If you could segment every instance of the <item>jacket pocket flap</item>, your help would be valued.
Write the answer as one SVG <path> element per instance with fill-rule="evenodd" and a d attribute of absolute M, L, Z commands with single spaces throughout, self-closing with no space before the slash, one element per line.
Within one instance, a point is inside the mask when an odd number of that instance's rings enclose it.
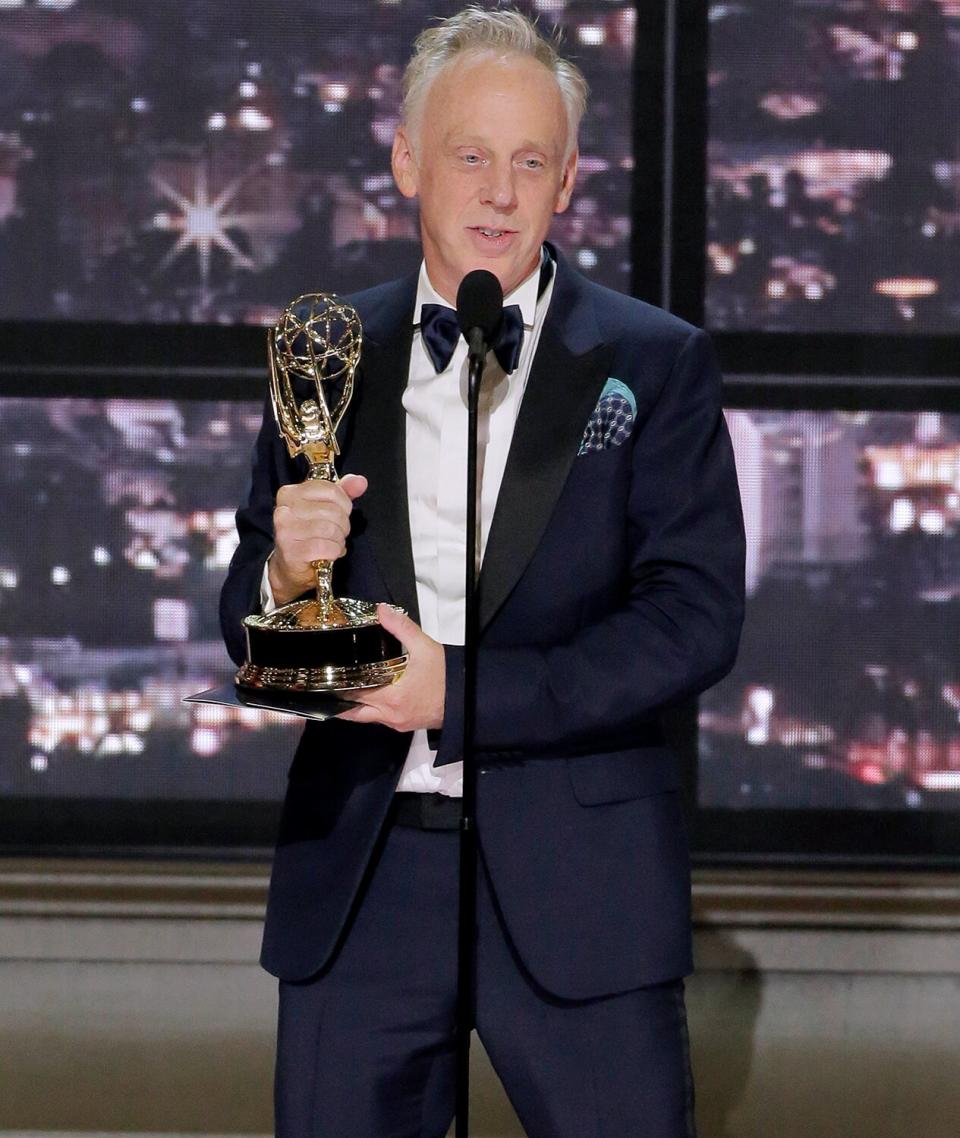
<path fill-rule="evenodd" d="M 589 756 L 580 756 L 567 759 L 567 767 L 574 795 L 581 805 L 597 805 L 631 800 L 667 791 L 677 790 L 681 786 L 677 759 L 668 747 L 659 746 L 640 748 Z"/>

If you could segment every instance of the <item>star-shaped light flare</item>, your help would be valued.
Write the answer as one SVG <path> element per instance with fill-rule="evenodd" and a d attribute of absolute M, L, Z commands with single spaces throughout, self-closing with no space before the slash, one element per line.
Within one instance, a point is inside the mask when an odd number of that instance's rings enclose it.
<path fill-rule="evenodd" d="M 215 246 L 229 254 L 235 266 L 247 269 L 255 269 L 255 264 L 230 238 L 227 231 L 231 228 L 250 229 L 260 217 L 260 214 L 226 212 L 245 181 L 256 171 L 255 167 L 231 181 L 213 200 L 209 197 L 207 167 L 202 163 L 197 166 L 193 201 L 158 176 L 152 176 L 151 181 L 159 193 L 178 207 L 181 213 L 165 217 L 161 227 L 179 233 L 177 240 L 157 266 L 154 275 L 160 274 L 182 253 L 192 247 L 196 248 L 202 283 L 206 285 L 209 280 L 212 250 Z"/>

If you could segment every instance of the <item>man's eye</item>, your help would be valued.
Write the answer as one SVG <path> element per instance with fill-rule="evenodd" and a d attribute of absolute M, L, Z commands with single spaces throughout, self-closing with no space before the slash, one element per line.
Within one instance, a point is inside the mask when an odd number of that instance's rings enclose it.
<path fill-rule="evenodd" d="M 534 170 L 543 168 L 544 164 L 542 160 L 538 158 L 527 158 L 522 161 L 521 165 L 526 169 Z"/>
<path fill-rule="evenodd" d="M 479 165 L 482 160 L 480 156 L 476 154 L 466 154 L 461 157 L 465 164 L 472 165 Z"/>

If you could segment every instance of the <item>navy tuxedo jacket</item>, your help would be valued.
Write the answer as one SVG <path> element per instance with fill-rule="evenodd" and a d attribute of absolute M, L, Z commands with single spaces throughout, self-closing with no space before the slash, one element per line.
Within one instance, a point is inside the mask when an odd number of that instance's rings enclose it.
<path fill-rule="evenodd" d="M 707 336 L 664 312 L 586 281 L 561 256 L 552 300 L 520 411 L 481 571 L 476 745 L 478 768 L 477 824 L 482 853 L 509 936 L 528 971 L 543 988 L 561 998 L 590 998 L 674 978 L 690 970 L 689 874 L 676 758 L 664 742 L 659 717 L 663 708 L 717 682 L 733 664 L 742 617 L 743 532 L 732 452 L 720 409 L 720 377 Z M 383 727 L 333 721 L 307 724 L 291 768 L 271 881 L 262 962 L 284 980 L 304 979 L 323 969 L 335 951 L 387 814 L 410 739 Z M 347 555 L 335 567 L 335 590 L 341 595 L 392 601 L 418 616 L 406 497 L 403 395 L 413 332 L 416 275 L 353 296 L 365 331 L 354 401 L 341 428 L 339 473 L 365 473 L 370 486 L 354 507 Z M 272 547 L 272 508 L 279 485 L 303 479 L 304 469 L 290 460 L 268 410 L 256 448 L 251 497 L 237 515 L 241 540 L 224 586 L 221 613 L 226 642 L 238 663 L 243 659 L 242 617 L 257 609 L 263 565 Z M 586 428 L 611 377 L 630 390 L 636 409 L 632 430 L 582 448 Z M 447 646 L 447 693 L 437 764 L 457 760 L 462 736 L 462 649 Z"/>

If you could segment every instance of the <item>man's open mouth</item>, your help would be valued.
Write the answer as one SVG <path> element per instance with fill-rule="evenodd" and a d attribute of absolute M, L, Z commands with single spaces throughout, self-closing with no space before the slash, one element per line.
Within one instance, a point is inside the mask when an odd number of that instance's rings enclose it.
<path fill-rule="evenodd" d="M 482 237 L 489 240 L 498 240 L 504 238 L 508 238 L 514 235 L 516 231 L 510 229 L 484 226 L 474 226 L 470 228 Z"/>

